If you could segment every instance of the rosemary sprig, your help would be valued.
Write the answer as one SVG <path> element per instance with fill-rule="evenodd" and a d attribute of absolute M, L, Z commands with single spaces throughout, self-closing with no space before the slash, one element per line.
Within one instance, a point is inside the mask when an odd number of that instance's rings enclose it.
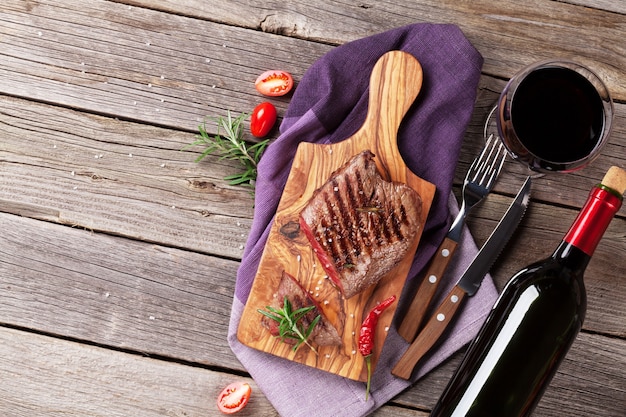
<path fill-rule="evenodd" d="M 269 139 L 250 145 L 243 139 L 244 129 L 243 122 L 248 118 L 248 114 L 243 113 L 236 117 L 233 116 L 229 110 L 226 117 L 219 117 L 209 118 L 217 124 L 217 134 L 213 136 L 209 135 L 206 129 L 206 121 L 199 125 L 199 135 L 196 141 L 186 146 L 183 150 L 196 146 L 205 146 L 203 152 L 196 158 L 195 162 L 199 162 L 210 154 L 216 154 L 220 155 L 220 160 L 225 159 L 239 161 L 243 168 L 242 172 L 224 177 L 224 179 L 231 185 L 245 185 L 254 186 L 257 175 L 257 166 L 264 151 L 269 143 Z"/>
<path fill-rule="evenodd" d="M 270 319 L 274 320 L 278 323 L 279 337 L 282 341 L 289 339 L 297 341 L 293 348 L 294 353 L 304 342 L 314 353 L 318 354 L 316 350 L 308 341 L 313 330 L 320 320 L 322 316 L 318 314 L 307 328 L 302 322 L 303 318 L 311 311 L 315 309 L 313 305 L 301 308 L 294 311 L 290 302 L 285 295 L 283 307 L 279 309 L 270 306 L 266 306 L 266 310 L 258 309 L 257 311 Z"/>

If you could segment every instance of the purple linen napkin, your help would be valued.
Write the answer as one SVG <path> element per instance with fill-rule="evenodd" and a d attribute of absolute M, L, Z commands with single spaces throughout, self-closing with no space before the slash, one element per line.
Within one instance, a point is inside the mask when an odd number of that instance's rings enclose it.
<path fill-rule="evenodd" d="M 373 377 L 370 399 L 366 403 L 364 384 L 246 347 L 237 340 L 236 332 L 243 309 L 248 297 L 271 226 L 298 144 L 302 141 L 318 143 L 335 143 L 350 137 L 363 124 L 367 111 L 369 77 L 373 66 L 384 53 L 391 50 L 403 50 L 415 56 L 423 66 L 424 80 L 420 95 L 405 117 L 398 133 L 398 145 L 405 162 L 415 174 L 437 186 L 437 192 L 409 276 L 407 287 L 414 291 L 421 278 L 420 274 L 447 232 L 451 214 L 455 215 L 459 208 L 451 191 L 453 177 L 464 132 L 472 112 L 483 59 L 456 26 L 440 24 L 414 24 L 351 42 L 336 48 L 322 57 L 305 73 L 294 94 L 281 125 L 279 137 L 267 149 L 258 167 L 254 219 L 237 278 L 228 337 L 232 350 L 279 413 L 284 416 L 359 416 L 368 414 L 408 387 L 412 383 L 392 376 L 390 370 L 409 345 L 391 328 Z M 474 337 L 498 295 L 489 276 L 476 295 L 469 299 L 449 335 L 422 363 L 413 378 L 413 382 L 442 362 Z M 440 291 L 440 298 L 449 291 L 478 250 L 465 229 Z M 399 307 L 400 311 L 410 303 L 408 296 L 401 296 Z"/>

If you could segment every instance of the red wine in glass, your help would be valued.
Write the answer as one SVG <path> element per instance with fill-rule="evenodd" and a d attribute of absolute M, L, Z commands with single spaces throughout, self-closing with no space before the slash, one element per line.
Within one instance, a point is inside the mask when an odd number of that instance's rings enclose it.
<path fill-rule="evenodd" d="M 599 155 L 609 136 L 613 113 L 613 105 L 607 88 L 595 73 L 583 66 L 569 61 L 545 61 L 527 67 L 512 78 L 503 91 L 498 102 L 496 119 L 499 134 L 512 157 L 529 166 L 532 170 L 542 172 L 568 172 L 584 167 Z"/>

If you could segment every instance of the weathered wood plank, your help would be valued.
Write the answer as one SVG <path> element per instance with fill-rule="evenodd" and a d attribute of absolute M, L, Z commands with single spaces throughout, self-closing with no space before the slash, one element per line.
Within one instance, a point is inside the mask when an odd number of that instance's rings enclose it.
<path fill-rule="evenodd" d="M 127 237 L 233 258 L 241 257 L 253 214 L 253 198 L 248 188 L 230 186 L 223 180 L 224 176 L 234 173 L 239 168 L 231 161 L 219 161 L 217 157 L 209 157 L 200 163 L 194 163 L 200 149 L 181 153 L 182 148 L 196 139 L 193 134 L 142 125 L 0 96 L 0 129 L 3 139 L 0 145 L 0 210 Z"/>
<path fill-rule="evenodd" d="M 576 4 L 581 6 L 600 9 L 608 11 L 612 11 L 617 13 L 626 14 L 626 2 L 621 1 L 607 0 L 567 0 L 566 3 Z"/>
<path fill-rule="evenodd" d="M 244 380 L 251 384 L 253 392 L 249 406 L 239 416 L 279 416 L 252 379 L 196 367 L 144 357 L 0 327 L 0 374 L 4 383 L 0 385 L 0 414 L 13 417 L 40 416 L 54 417 L 59 416 L 91 416 L 96 417 L 157 416 L 180 417 L 215 416 L 222 415 L 216 407 L 216 399 L 221 389 L 229 383 L 238 380 Z"/>
<path fill-rule="evenodd" d="M 546 0 L 536 0 L 521 2 L 510 0 L 495 2 L 491 0 L 444 2 L 433 0 L 416 2 L 409 0 L 396 0 L 392 2 L 349 2 L 300 1 L 294 2 L 266 1 L 261 4 L 251 0 L 220 2 L 208 2 L 200 0 L 126 0 L 131 4 L 144 6 L 283 35 L 336 44 L 340 44 L 399 26 L 417 22 L 454 23 L 460 27 L 485 58 L 485 73 L 507 78 L 520 68 L 537 60 L 557 56 L 581 60 L 603 74 L 617 98 L 626 99 L 626 89 L 620 81 L 624 76 L 626 56 L 623 25 L 625 10 L 623 3 L 606 0 L 579 0 L 568 3 Z M 597 36 L 597 31 L 602 31 L 602 37 Z"/>
<path fill-rule="evenodd" d="M 3 236 L 0 252 L 0 320 L 7 324 L 123 349 L 226 368 L 242 369 L 226 342 L 236 272 L 238 263 L 196 253 L 101 234 L 6 214 L 0 214 Z"/>
<path fill-rule="evenodd" d="M 263 20 L 267 30 L 317 40 L 316 33 L 333 37 L 340 43 L 416 21 L 450 22 L 459 24 L 486 59 L 484 72 L 501 77 L 509 77 L 523 66 L 541 58 L 556 56 L 574 58 L 599 71 L 617 99 L 626 100 L 623 82 L 626 55 L 622 41 L 624 33 L 620 25 L 624 15 L 542 0 L 529 3 L 484 1 L 471 3 L 455 2 L 446 7 L 405 1 L 394 5 L 351 6 L 344 4 L 290 3 L 287 9 L 277 4 L 261 8 L 249 2 L 213 3 L 193 1 L 173 2 L 167 9 L 249 28 L 236 27 L 114 3 L 97 1 L 79 8 L 63 2 L 52 5 L 11 0 L 4 5 L 0 20 L 1 46 L 0 91 L 8 94 L 57 103 L 109 115 L 194 131 L 205 116 L 223 114 L 227 108 L 248 113 L 262 98 L 253 89 L 253 81 L 261 71 L 277 66 L 292 72 L 298 80 L 312 62 L 331 49 L 331 45 L 256 31 Z M 282 114 L 289 98 L 273 99 Z M 338 15 L 347 20 L 338 25 L 333 16 Z M 595 35 L 599 29 L 603 31 L 602 41 Z"/>
<path fill-rule="evenodd" d="M 206 116 L 225 115 L 227 108 L 239 112 L 249 112 L 263 99 L 254 89 L 254 82 L 259 74 L 270 67 L 278 66 L 291 72 L 298 79 L 314 60 L 332 48 L 326 45 L 229 26 L 100 0 L 83 3 L 79 8 L 73 1 L 45 3 L 8 0 L 0 11 L 0 92 L 46 102 L 50 102 L 112 116 L 194 131 Z M 282 113 L 289 98 L 272 99 Z"/>
<path fill-rule="evenodd" d="M 0 384 L 0 415 L 15 417 L 82 417 L 86 416 L 97 417 L 158 416 L 179 417 L 222 416 L 216 406 L 216 398 L 223 387 L 234 381 L 245 381 L 252 385 L 252 395 L 248 406 L 236 415 L 272 417 L 278 414 L 252 379 L 205 368 L 170 362 L 44 336 L 7 328 L 0 326 L 0 375 L 5 383 Z M 391 404 L 380 408 L 372 415 L 377 416 L 426 417 L 427 413 L 398 407 Z"/>

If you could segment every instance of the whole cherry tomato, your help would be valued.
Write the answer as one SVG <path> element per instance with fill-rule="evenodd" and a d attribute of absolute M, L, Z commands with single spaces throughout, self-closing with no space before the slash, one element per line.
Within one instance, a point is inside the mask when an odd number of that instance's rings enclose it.
<path fill-rule="evenodd" d="M 281 96 L 286 94 L 293 88 L 293 77 L 287 72 L 279 70 L 272 70 L 262 73 L 255 82 L 256 89 L 262 94 L 268 96 Z"/>
<path fill-rule="evenodd" d="M 222 413 L 229 414 L 233 414 L 244 408 L 248 403 L 251 393 L 251 386 L 246 382 L 235 382 L 230 384 L 222 390 L 217 399 L 217 404 L 218 408 Z"/>
<path fill-rule="evenodd" d="M 271 130 L 277 119 L 277 111 L 274 105 L 269 102 L 263 102 L 255 107 L 251 115 L 250 128 L 251 133 L 256 137 L 261 138 L 266 136 Z"/>

